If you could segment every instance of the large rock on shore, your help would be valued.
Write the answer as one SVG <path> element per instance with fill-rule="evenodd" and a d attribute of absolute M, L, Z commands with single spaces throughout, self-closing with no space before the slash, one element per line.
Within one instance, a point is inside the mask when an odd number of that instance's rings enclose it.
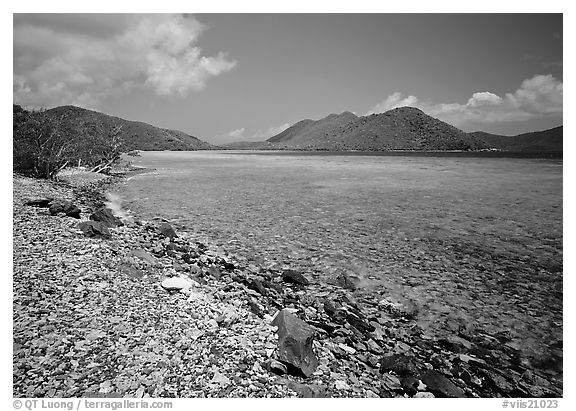
<path fill-rule="evenodd" d="M 120 219 L 113 215 L 112 210 L 106 207 L 101 207 L 89 216 L 91 220 L 92 220 L 101 222 L 107 226 L 107 227 L 112 228 L 123 225 L 123 223 Z"/>
<path fill-rule="evenodd" d="M 404 377 L 413 376 L 417 376 L 419 372 L 420 367 L 415 357 L 403 354 L 394 354 L 388 355 L 382 357 L 380 361 L 380 373 L 384 373 L 388 371 L 393 371 L 398 375 Z"/>
<path fill-rule="evenodd" d="M 53 198 L 47 198 L 45 199 L 37 199 L 28 201 L 23 204 L 26 206 L 31 206 L 43 208 L 49 208 L 53 200 Z"/>
<path fill-rule="evenodd" d="M 293 367 L 305 376 L 309 378 L 316 369 L 318 365 L 318 360 L 313 350 L 313 342 L 315 334 L 314 328 L 298 318 L 287 309 L 283 309 L 276 316 L 271 324 L 278 327 L 278 358 L 283 362 L 288 364 Z"/>
<path fill-rule="evenodd" d="M 63 213 L 68 216 L 75 218 L 80 219 L 80 215 L 81 211 L 77 206 L 70 201 L 53 201 L 49 207 L 49 211 L 52 216 L 57 215 Z"/>
<path fill-rule="evenodd" d="M 433 370 L 429 370 L 421 376 L 421 379 L 427 387 L 427 390 L 431 392 L 436 396 L 440 397 L 457 398 L 461 398 L 465 397 L 464 391 L 443 375 L 438 372 Z"/>
<path fill-rule="evenodd" d="M 304 275 L 297 271 L 290 269 L 286 269 L 282 274 L 282 278 L 284 282 L 301 285 L 309 285 L 309 281 L 308 280 Z"/>
<path fill-rule="evenodd" d="M 158 230 L 159 234 L 165 237 L 172 239 L 178 236 L 177 235 L 177 234 L 173 227 L 168 223 L 164 222 L 160 226 Z"/>
<path fill-rule="evenodd" d="M 108 229 L 108 227 L 101 222 L 95 221 L 86 221 L 79 223 L 78 228 L 83 232 L 85 236 L 90 237 L 109 239 L 112 237 Z"/>

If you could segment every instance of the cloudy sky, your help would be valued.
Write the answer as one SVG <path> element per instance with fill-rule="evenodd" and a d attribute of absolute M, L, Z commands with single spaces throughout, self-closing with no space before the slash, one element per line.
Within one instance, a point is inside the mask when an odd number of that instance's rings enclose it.
<path fill-rule="evenodd" d="M 510 135 L 562 125 L 563 94 L 562 15 L 427 14 L 208 14 L 182 15 L 14 14 L 14 38 L 13 101 L 24 106 L 47 107 L 72 104 L 128 119 L 183 131 L 213 143 L 264 140 L 304 118 L 319 119 L 331 113 L 351 111 L 359 115 L 382 112 L 403 105 L 415 106 L 466 131 L 481 130 Z"/>

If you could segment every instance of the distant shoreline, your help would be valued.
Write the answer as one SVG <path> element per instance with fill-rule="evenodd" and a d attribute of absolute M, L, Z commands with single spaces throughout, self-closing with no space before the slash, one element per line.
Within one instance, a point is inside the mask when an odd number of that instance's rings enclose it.
<path fill-rule="evenodd" d="M 317 150 L 221 150 L 234 154 L 267 155 L 274 155 L 301 156 L 305 155 L 314 156 L 398 156 L 421 157 L 464 157 L 487 158 L 538 158 L 563 159 L 563 152 L 527 152 L 505 151 L 423 151 L 405 150 L 383 151 L 339 151 Z"/>

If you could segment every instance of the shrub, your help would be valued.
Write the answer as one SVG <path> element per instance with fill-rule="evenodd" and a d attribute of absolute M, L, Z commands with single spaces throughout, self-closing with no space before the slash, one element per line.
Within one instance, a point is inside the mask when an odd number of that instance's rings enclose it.
<path fill-rule="evenodd" d="M 112 165 L 119 160 L 123 149 L 123 143 L 119 135 L 120 128 L 115 128 L 108 130 L 97 129 L 96 127 L 78 122 L 70 115 L 56 115 L 44 110 L 29 112 L 14 104 L 13 109 L 13 164 L 14 170 L 32 176 L 50 179 L 65 167 L 74 165 L 90 167 L 91 171 L 102 172 L 109 170 Z"/>

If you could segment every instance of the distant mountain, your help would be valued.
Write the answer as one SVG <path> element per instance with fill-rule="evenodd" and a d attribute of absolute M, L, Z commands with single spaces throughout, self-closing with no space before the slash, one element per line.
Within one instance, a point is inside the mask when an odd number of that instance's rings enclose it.
<path fill-rule="evenodd" d="M 559 126 L 548 130 L 526 133 L 514 136 L 505 136 L 492 134 L 480 131 L 471 133 L 470 134 L 478 138 L 486 143 L 491 148 L 507 151 L 542 152 L 563 152 L 563 126 Z"/>
<path fill-rule="evenodd" d="M 308 144 L 315 141 L 323 141 L 327 136 L 331 136 L 346 124 L 358 120 L 357 116 L 350 112 L 344 112 L 338 115 L 336 114 L 331 114 L 326 117 L 316 121 L 307 119 L 299 122 L 275 136 L 271 137 L 266 141 L 274 143 L 282 143 L 294 145 L 297 144 Z"/>
<path fill-rule="evenodd" d="M 232 150 L 252 150 L 277 149 L 277 147 L 272 143 L 265 141 L 253 142 L 244 141 L 240 142 L 234 142 L 221 144 L 218 148 L 222 148 Z"/>
<path fill-rule="evenodd" d="M 360 117 L 348 112 L 339 115 L 333 114 L 319 121 L 305 120 L 297 123 L 283 132 L 267 140 L 279 148 L 288 149 L 321 150 L 348 150 L 371 151 L 404 150 L 421 150 L 425 151 L 446 150 L 475 150 L 487 148 L 486 144 L 475 136 L 466 133 L 446 123 L 427 115 L 419 109 L 411 107 L 401 107 L 383 113 Z"/>
<path fill-rule="evenodd" d="M 180 131 L 160 128 L 141 122 L 131 121 L 107 115 L 102 113 L 73 106 L 61 106 L 47 110 L 48 114 L 63 119 L 77 129 L 90 130 L 100 133 L 106 133 L 116 127 L 121 126 L 120 135 L 124 141 L 127 150 L 165 150 L 184 151 L 205 150 L 216 149 L 216 147 L 197 138 Z"/>

